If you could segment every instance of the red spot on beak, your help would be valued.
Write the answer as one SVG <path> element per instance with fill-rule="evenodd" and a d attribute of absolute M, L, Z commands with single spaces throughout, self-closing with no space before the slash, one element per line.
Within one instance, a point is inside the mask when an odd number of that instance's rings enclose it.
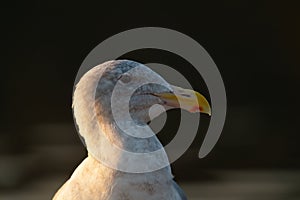
<path fill-rule="evenodd" d="M 199 110 L 202 111 L 204 110 L 202 106 L 199 106 Z"/>
<path fill-rule="evenodd" d="M 198 108 L 198 106 L 194 106 L 191 110 L 191 112 L 203 111 L 203 107 L 199 106 Z"/>

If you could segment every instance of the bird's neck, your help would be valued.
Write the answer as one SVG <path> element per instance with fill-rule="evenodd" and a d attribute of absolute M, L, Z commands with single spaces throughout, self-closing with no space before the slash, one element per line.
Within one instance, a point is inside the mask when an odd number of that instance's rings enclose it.
<path fill-rule="evenodd" d="M 140 172 L 151 171 L 161 169 L 161 165 L 165 166 L 170 173 L 169 163 L 167 155 L 157 137 L 154 135 L 148 138 L 140 138 L 131 136 L 123 132 L 123 131 L 116 123 L 108 120 L 112 118 L 100 114 L 95 107 L 95 104 L 91 105 L 88 100 L 81 102 L 74 107 L 74 113 L 76 110 L 76 121 L 81 122 L 79 128 L 80 133 L 84 138 L 88 152 L 97 160 L 106 166 L 117 170 L 131 172 L 131 171 Z M 132 128 L 128 127 L 128 131 Z M 81 99 L 88 99 L 86 97 Z M 137 156 L 138 154 L 142 156 Z"/>

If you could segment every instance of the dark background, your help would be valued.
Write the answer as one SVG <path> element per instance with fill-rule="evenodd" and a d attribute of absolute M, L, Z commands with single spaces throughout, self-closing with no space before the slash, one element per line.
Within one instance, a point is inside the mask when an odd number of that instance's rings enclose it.
<path fill-rule="evenodd" d="M 92 3 L 86 2 L 7 2 L 1 6 L 1 36 L 2 58 L 0 88 L 1 93 L 0 104 L 0 188 L 5 191 L 22 188 L 27 183 L 48 176 L 62 175 L 59 185 L 65 180 L 85 156 L 86 152 L 82 145 L 74 127 L 71 106 L 73 85 L 77 71 L 84 58 L 94 47 L 107 38 L 122 31 L 137 27 L 152 26 L 170 28 L 181 32 L 191 37 L 200 43 L 212 57 L 221 72 L 226 87 L 228 102 L 228 110 L 226 123 L 220 139 L 212 152 L 204 159 L 198 159 L 197 154 L 207 127 L 208 119 L 203 117 L 204 124 L 192 146 L 186 154 L 173 164 L 173 170 L 178 181 L 218 180 L 217 176 L 207 170 L 229 170 L 298 171 L 300 166 L 299 129 L 299 110 L 300 62 L 299 57 L 300 47 L 299 4 L 292 1 L 234 1 L 200 1 L 196 4 L 188 3 L 144 1 L 129 4 L 125 2 L 113 2 L 109 5 L 105 2 Z M 143 62 L 159 62 L 166 64 L 180 66 L 189 64 L 166 52 L 147 50 L 143 50 L 129 53 L 123 57 Z M 193 79 L 195 88 L 197 79 Z"/>

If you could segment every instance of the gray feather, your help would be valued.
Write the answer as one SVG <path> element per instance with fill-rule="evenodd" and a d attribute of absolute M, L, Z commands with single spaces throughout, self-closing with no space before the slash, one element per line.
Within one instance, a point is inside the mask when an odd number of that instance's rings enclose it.
<path fill-rule="evenodd" d="M 187 198 L 184 192 L 178 185 L 175 181 L 172 181 L 174 187 L 176 191 L 177 191 L 181 198 L 181 200 L 187 200 Z"/>

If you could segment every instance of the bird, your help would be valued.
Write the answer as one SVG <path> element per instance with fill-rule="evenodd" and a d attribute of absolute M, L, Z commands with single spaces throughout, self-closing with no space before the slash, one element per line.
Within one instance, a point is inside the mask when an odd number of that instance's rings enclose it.
<path fill-rule="evenodd" d="M 88 155 L 76 169 L 71 176 L 58 190 L 52 200 L 139 200 L 143 199 L 152 200 L 186 200 L 187 196 L 175 181 L 169 164 L 161 168 L 154 168 L 165 158 L 166 152 L 156 135 L 146 136 L 141 133 L 140 128 L 148 127 L 149 122 L 164 111 L 158 108 L 153 117 L 149 116 L 149 109 L 154 105 L 164 106 L 166 109 L 179 108 L 192 112 L 198 112 L 211 115 L 211 108 L 206 98 L 198 92 L 171 85 L 158 74 L 145 65 L 131 60 L 111 60 L 95 66 L 82 76 L 75 88 L 73 96 L 73 112 L 79 133 L 86 145 Z M 144 163 L 137 163 L 133 160 L 128 161 L 124 152 L 145 153 L 161 150 L 163 158 L 157 157 L 146 159 Z M 130 170 L 138 170 L 140 165 L 150 171 L 140 171 L 136 173 Z M 113 152 L 110 148 L 112 145 L 122 150 Z M 131 135 L 124 133 L 130 131 L 135 133 Z M 131 113 L 129 118 L 126 113 Z"/>

